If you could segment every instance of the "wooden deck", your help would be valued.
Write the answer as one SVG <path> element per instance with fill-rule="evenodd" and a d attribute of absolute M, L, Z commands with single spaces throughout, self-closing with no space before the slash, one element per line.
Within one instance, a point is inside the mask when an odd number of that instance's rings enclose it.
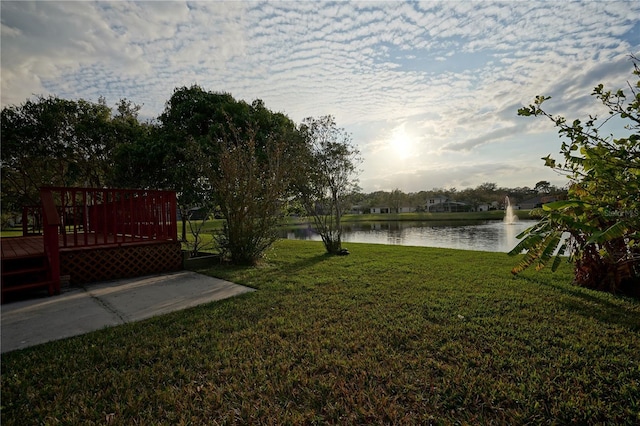
<path fill-rule="evenodd" d="M 25 258 L 37 256 L 43 256 L 45 252 L 43 240 L 43 236 L 30 236 L 26 237 L 8 237 L 0 239 L 1 251 L 1 259 L 3 260 Z"/>
<path fill-rule="evenodd" d="M 40 204 L 33 208 L 26 207 L 23 213 L 23 237 L 0 238 L 2 269 L 0 273 L 2 294 L 36 288 L 47 288 L 50 295 L 60 293 L 60 277 L 67 276 L 71 284 L 82 283 L 177 270 L 182 268 L 181 244 L 177 236 L 177 214 L 176 195 L 174 191 L 96 188 L 44 187 L 40 189 Z M 42 235 L 29 236 L 29 223 L 41 225 Z"/>
<path fill-rule="evenodd" d="M 64 236 L 59 235 L 59 246 L 61 251 L 87 249 L 87 250 L 114 247 L 151 244 L 165 241 L 139 237 L 133 238 L 127 235 L 106 235 L 91 233 L 66 234 L 66 245 Z M 45 253 L 43 236 L 37 234 L 36 236 L 16 237 L 6 237 L 0 239 L 1 253 L 1 260 L 7 260 L 25 258 L 39 256 L 43 256 Z"/>

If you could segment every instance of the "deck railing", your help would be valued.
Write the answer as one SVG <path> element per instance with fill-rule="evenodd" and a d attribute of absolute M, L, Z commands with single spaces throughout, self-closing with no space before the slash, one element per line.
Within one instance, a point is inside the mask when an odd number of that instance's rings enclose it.
<path fill-rule="evenodd" d="M 39 235 L 43 234 L 43 230 L 42 205 L 32 205 L 23 207 L 22 218 L 22 228 L 23 236 L 35 235 Z"/>
<path fill-rule="evenodd" d="M 60 294 L 60 263 L 58 233 L 58 228 L 61 223 L 51 192 L 42 189 L 40 193 L 42 205 L 42 221 L 43 229 L 45 254 L 49 265 L 48 277 L 50 281 L 50 295 L 53 293 Z"/>
<path fill-rule="evenodd" d="M 51 187 L 41 188 L 41 197 L 44 205 L 45 198 L 50 196 L 60 219 L 58 229 L 60 247 L 86 247 L 102 245 L 117 245 L 134 242 L 177 240 L 177 216 L 175 191 L 116 189 Z"/>

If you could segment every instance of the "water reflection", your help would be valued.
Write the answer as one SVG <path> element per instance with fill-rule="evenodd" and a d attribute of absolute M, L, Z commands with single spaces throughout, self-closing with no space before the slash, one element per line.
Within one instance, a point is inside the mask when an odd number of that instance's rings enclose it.
<path fill-rule="evenodd" d="M 350 242 L 413 246 L 421 246 L 499 252 L 508 252 L 520 241 L 515 237 L 525 229 L 533 225 L 536 221 L 525 220 L 506 225 L 503 221 L 437 222 L 368 222 L 351 223 L 344 226 L 343 242 Z M 322 239 L 308 227 L 284 228 L 280 236 L 287 239 L 310 240 L 318 241 Z"/>

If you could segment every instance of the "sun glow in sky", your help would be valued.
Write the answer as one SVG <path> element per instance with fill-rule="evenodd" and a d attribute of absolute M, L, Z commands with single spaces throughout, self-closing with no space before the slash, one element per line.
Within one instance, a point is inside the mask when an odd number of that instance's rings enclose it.
<path fill-rule="evenodd" d="M 640 1 L 508 2 L 476 1 L 361 2 L 155 1 L 72 2 L 4 0 L 0 3 L 1 31 L 1 106 L 20 104 L 33 95 L 56 95 L 62 98 L 96 100 L 103 95 L 111 106 L 123 97 L 142 105 L 141 118 L 157 118 L 175 88 L 197 84 L 207 90 L 231 93 L 236 99 L 262 99 L 270 110 L 282 112 L 298 123 L 308 116 L 334 115 L 338 125 L 350 132 L 364 159 L 359 185 L 367 192 L 399 188 L 406 192 L 453 187 L 460 189 L 491 181 L 505 187 L 532 186 L 542 179 L 561 186 L 567 181 L 543 166 L 542 156 L 557 155 L 561 142 L 551 122 L 517 116 L 517 109 L 532 102 L 536 95 L 549 95 L 548 110 L 574 120 L 597 111 L 597 103 L 588 95 L 599 82 L 612 89 L 625 88 L 632 75 L 629 54 L 640 55 Z"/>
<path fill-rule="evenodd" d="M 403 123 L 394 130 L 391 137 L 389 142 L 390 148 L 397 157 L 403 160 L 409 158 L 413 154 L 415 141 L 413 137 L 407 133 L 405 128 L 405 124 Z"/>

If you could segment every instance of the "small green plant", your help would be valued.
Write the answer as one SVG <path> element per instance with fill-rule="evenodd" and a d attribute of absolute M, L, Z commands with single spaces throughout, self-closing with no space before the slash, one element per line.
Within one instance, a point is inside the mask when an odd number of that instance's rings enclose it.
<path fill-rule="evenodd" d="M 206 238 L 203 234 L 207 220 L 209 216 L 209 210 L 205 208 L 202 209 L 206 211 L 198 218 L 193 218 L 191 215 L 187 217 L 187 225 L 191 238 L 187 238 L 184 242 L 188 250 L 191 257 L 195 257 L 199 255 L 200 252 L 213 249 L 216 247 L 213 238 Z"/>

